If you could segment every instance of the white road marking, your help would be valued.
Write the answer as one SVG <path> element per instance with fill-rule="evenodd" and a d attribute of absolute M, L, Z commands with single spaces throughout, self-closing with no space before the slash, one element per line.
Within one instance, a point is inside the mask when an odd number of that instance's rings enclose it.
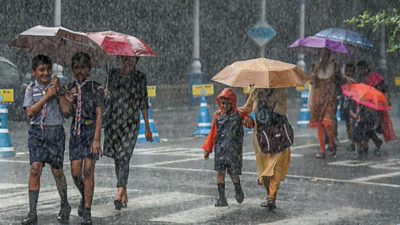
<path fill-rule="evenodd" d="M 357 160 L 346 160 L 342 161 L 339 161 L 328 163 L 328 165 L 345 166 L 350 167 L 354 167 L 367 166 L 372 165 L 376 162 L 361 161 Z"/>
<path fill-rule="evenodd" d="M 28 185 L 26 184 L 18 184 L 4 183 L 0 183 L 0 190 L 10 189 L 10 188 L 14 189 L 21 188 L 28 188 Z"/>
<path fill-rule="evenodd" d="M 177 204 L 184 202 L 192 201 L 200 199 L 207 197 L 212 197 L 210 196 L 193 194 L 189 193 L 169 192 L 166 193 L 136 197 L 131 197 L 128 203 L 129 207 L 122 210 L 122 212 L 127 211 L 133 211 L 141 209 L 154 207 L 159 206 L 163 206 Z M 96 217 L 103 218 L 112 216 L 118 214 L 119 212 L 114 210 L 114 206 L 112 201 L 112 203 L 98 204 L 92 205 L 92 217 Z M 70 214 L 77 216 L 77 211 L 73 210 Z"/>
<path fill-rule="evenodd" d="M 177 160 L 169 161 L 159 162 L 147 164 L 143 164 L 134 166 L 132 166 L 137 168 L 150 167 L 160 165 L 162 165 L 176 163 L 184 162 L 195 161 L 200 160 L 197 158 L 188 158 L 186 159 Z"/>
<path fill-rule="evenodd" d="M 165 216 L 152 219 L 149 221 L 160 222 L 164 222 L 184 224 L 193 224 L 202 223 L 218 218 L 222 216 L 236 211 L 241 210 L 246 206 L 250 207 L 254 206 L 255 207 L 259 207 L 261 200 L 257 199 L 245 199 L 243 203 L 240 205 L 233 199 L 228 199 L 229 206 L 220 208 L 216 207 L 213 205 L 209 205 L 202 207 L 192 209 L 183 211 Z"/>
<path fill-rule="evenodd" d="M 0 211 L 13 209 L 18 208 L 21 206 L 29 206 L 28 190 L 16 193 L 13 193 L 12 201 L 1 201 L 0 206 Z M 42 205 L 45 203 L 53 202 L 54 201 L 59 202 L 60 197 L 56 187 L 49 187 L 47 188 L 42 188 L 39 197 L 38 205 Z M 107 193 L 114 193 L 116 188 L 109 188 L 95 187 L 95 196 L 99 196 L 103 197 Z M 79 192 L 76 188 L 68 188 L 68 198 L 80 198 L 81 194 Z M 8 194 L 0 195 L 0 199 L 9 198 Z"/>
<path fill-rule="evenodd" d="M 327 178 L 314 177 L 298 175 L 289 175 L 289 174 L 285 176 L 289 178 L 293 178 L 308 179 L 316 182 L 319 181 L 333 182 L 342 183 L 348 183 L 359 184 L 377 186 L 391 187 L 400 188 L 400 185 L 381 183 L 376 183 L 360 181 L 350 180 Z M 196 172 L 200 172 L 205 173 L 203 172 L 215 173 L 215 171 L 213 170 L 202 169 L 184 168 L 165 167 L 157 166 L 153 166 L 151 167 L 142 167 L 140 168 L 150 169 L 171 170 L 182 171 L 189 172 L 187 171 Z M 258 172 L 247 172 L 243 171 L 242 174 L 245 174 L 258 176 Z"/>
<path fill-rule="evenodd" d="M 263 223 L 259 225 L 278 225 L 282 224 L 289 225 L 312 225 L 327 224 L 336 221 L 342 218 L 361 216 L 373 213 L 376 213 L 376 211 L 367 210 L 349 207 L 345 207 L 341 208 L 336 208 L 329 210 L 321 211 L 317 211 L 316 213 L 288 219 L 280 220 L 275 222 L 269 223 Z"/>
<path fill-rule="evenodd" d="M 394 173 L 390 173 L 375 175 L 359 178 L 353 179 L 350 181 L 363 182 L 379 179 L 384 178 L 395 177 L 400 176 L 400 172 L 392 172 Z"/>

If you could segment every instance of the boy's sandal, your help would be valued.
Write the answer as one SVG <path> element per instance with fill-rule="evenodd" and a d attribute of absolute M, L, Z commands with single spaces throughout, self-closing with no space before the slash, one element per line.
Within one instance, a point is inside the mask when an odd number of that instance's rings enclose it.
<path fill-rule="evenodd" d="M 315 158 L 321 159 L 325 158 L 325 153 L 323 152 L 319 152 L 321 153 L 317 153 L 315 156 Z"/>

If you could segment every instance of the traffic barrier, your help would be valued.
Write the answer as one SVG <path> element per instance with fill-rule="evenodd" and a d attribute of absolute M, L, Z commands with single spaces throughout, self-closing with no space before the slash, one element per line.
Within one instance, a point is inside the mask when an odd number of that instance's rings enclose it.
<path fill-rule="evenodd" d="M 400 86 L 399 89 L 399 96 L 398 107 L 396 116 L 399 117 L 400 117 Z"/>
<path fill-rule="evenodd" d="M 145 137 L 145 124 L 143 116 L 141 110 L 140 113 L 140 123 L 139 132 L 138 136 L 137 143 L 158 143 L 160 142 L 160 138 L 153 119 L 152 113 L 152 109 L 151 98 L 148 98 L 148 103 L 149 107 L 148 112 L 148 117 L 150 129 L 151 133 L 152 131 L 153 142 L 147 142 L 146 138 Z"/>
<path fill-rule="evenodd" d="M 11 157 L 15 156 L 15 152 L 11 141 L 9 132 L 8 127 L 8 108 L 7 110 L 8 105 L 6 104 L 0 104 L 0 157 Z"/>
<path fill-rule="evenodd" d="M 200 109 L 198 125 L 198 130 L 197 130 L 192 134 L 195 135 L 208 135 L 208 134 L 210 131 L 212 124 L 210 117 L 209 109 L 207 104 L 206 97 L 204 96 L 202 96 L 200 105 Z"/>
<path fill-rule="evenodd" d="M 340 114 L 341 108 L 341 100 L 339 100 L 338 103 L 336 114 L 337 121 L 338 123 L 342 123 L 345 122 L 341 120 L 341 112 Z"/>
<path fill-rule="evenodd" d="M 308 100 L 308 91 L 301 91 L 301 107 L 300 114 L 298 118 L 297 126 L 300 128 L 305 128 L 309 126 L 310 112 L 310 111 L 307 106 Z"/>
<path fill-rule="evenodd" d="M 245 126 L 244 131 L 246 133 L 250 133 L 254 132 L 254 128 L 246 128 Z M 255 115 L 253 111 L 250 115 L 255 121 Z"/>

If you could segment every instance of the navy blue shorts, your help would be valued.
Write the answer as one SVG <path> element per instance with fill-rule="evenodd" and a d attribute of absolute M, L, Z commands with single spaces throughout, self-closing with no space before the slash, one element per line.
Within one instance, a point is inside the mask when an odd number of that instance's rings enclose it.
<path fill-rule="evenodd" d="M 45 126 L 43 132 L 39 125 L 32 125 L 29 130 L 28 145 L 29 150 L 30 164 L 34 162 L 43 162 L 43 167 L 46 162 L 52 167 L 56 169 L 62 169 L 63 167 L 64 156 L 65 146 L 65 132 L 63 126 L 64 125 Z"/>
<path fill-rule="evenodd" d="M 91 146 L 93 142 L 94 138 L 95 129 L 95 125 L 94 123 L 90 125 L 82 125 L 81 127 L 81 131 L 80 135 L 78 135 L 74 136 L 72 133 L 73 129 L 71 129 L 71 134 L 69 142 L 69 153 L 70 159 L 71 161 L 76 160 L 82 160 L 87 157 L 88 158 L 97 160 L 99 158 L 99 154 L 95 155 L 91 152 Z M 73 124 L 72 127 L 70 128 L 73 128 Z"/>
<path fill-rule="evenodd" d="M 226 163 L 222 163 L 216 162 L 214 164 L 214 170 L 217 171 L 228 171 L 226 172 L 230 175 L 241 175 L 242 173 L 242 169 L 239 165 L 235 165 Z"/>

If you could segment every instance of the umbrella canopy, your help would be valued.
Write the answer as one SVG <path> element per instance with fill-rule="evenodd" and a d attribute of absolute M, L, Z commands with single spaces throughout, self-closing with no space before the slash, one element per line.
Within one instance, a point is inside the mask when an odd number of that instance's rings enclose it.
<path fill-rule="evenodd" d="M 344 45 L 342 41 L 331 40 L 331 39 L 309 36 L 310 37 L 300 38 L 298 39 L 289 46 L 291 48 L 296 49 L 302 52 L 309 53 L 317 53 L 318 49 L 325 48 L 326 48 L 334 52 L 349 54 L 351 54 L 351 50 L 347 47 Z M 314 51 L 317 50 L 317 52 Z"/>
<path fill-rule="evenodd" d="M 335 40 L 342 41 L 346 44 L 357 47 L 371 49 L 373 48 L 373 44 L 369 41 L 365 35 L 352 31 L 344 29 L 334 28 L 329 28 L 316 33 L 314 36 L 318 37 L 327 38 Z"/>
<path fill-rule="evenodd" d="M 39 25 L 29 29 L 16 36 L 9 44 L 9 45 L 20 49 L 28 53 L 36 55 L 37 54 L 45 54 L 52 58 L 53 61 L 64 66 L 68 66 L 73 55 L 78 52 L 84 52 L 89 54 L 92 59 L 92 67 L 100 67 L 100 61 L 107 59 L 107 55 L 103 49 L 95 42 L 88 37 L 85 33 L 73 31 L 63 27 L 46 27 Z"/>
<path fill-rule="evenodd" d="M 363 83 L 357 83 L 355 84 L 350 84 L 342 85 L 343 94 L 344 94 L 359 103 L 373 109 L 383 111 L 387 111 L 391 109 L 389 105 L 389 102 L 385 95 L 380 91 L 371 86 L 367 85 Z"/>
<path fill-rule="evenodd" d="M 225 84 L 232 87 L 246 87 L 253 86 L 256 88 L 279 88 L 300 86 L 309 80 L 309 76 L 300 68 L 298 66 L 280 61 L 263 58 L 249 60 L 236 62 L 226 67 L 211 79 L 214 81 Z"/>
<path fill-rule="evenodd" d="M 150 57 L 156 57 L 156 54 L 145 42 L 138 38 L 133 36 L 120 33 L 112 31 L 103 31 L 105 32 L 87 33 L 90 38 L 100 45 L 109 55 L 123 55 L 127 56 Z"/>

